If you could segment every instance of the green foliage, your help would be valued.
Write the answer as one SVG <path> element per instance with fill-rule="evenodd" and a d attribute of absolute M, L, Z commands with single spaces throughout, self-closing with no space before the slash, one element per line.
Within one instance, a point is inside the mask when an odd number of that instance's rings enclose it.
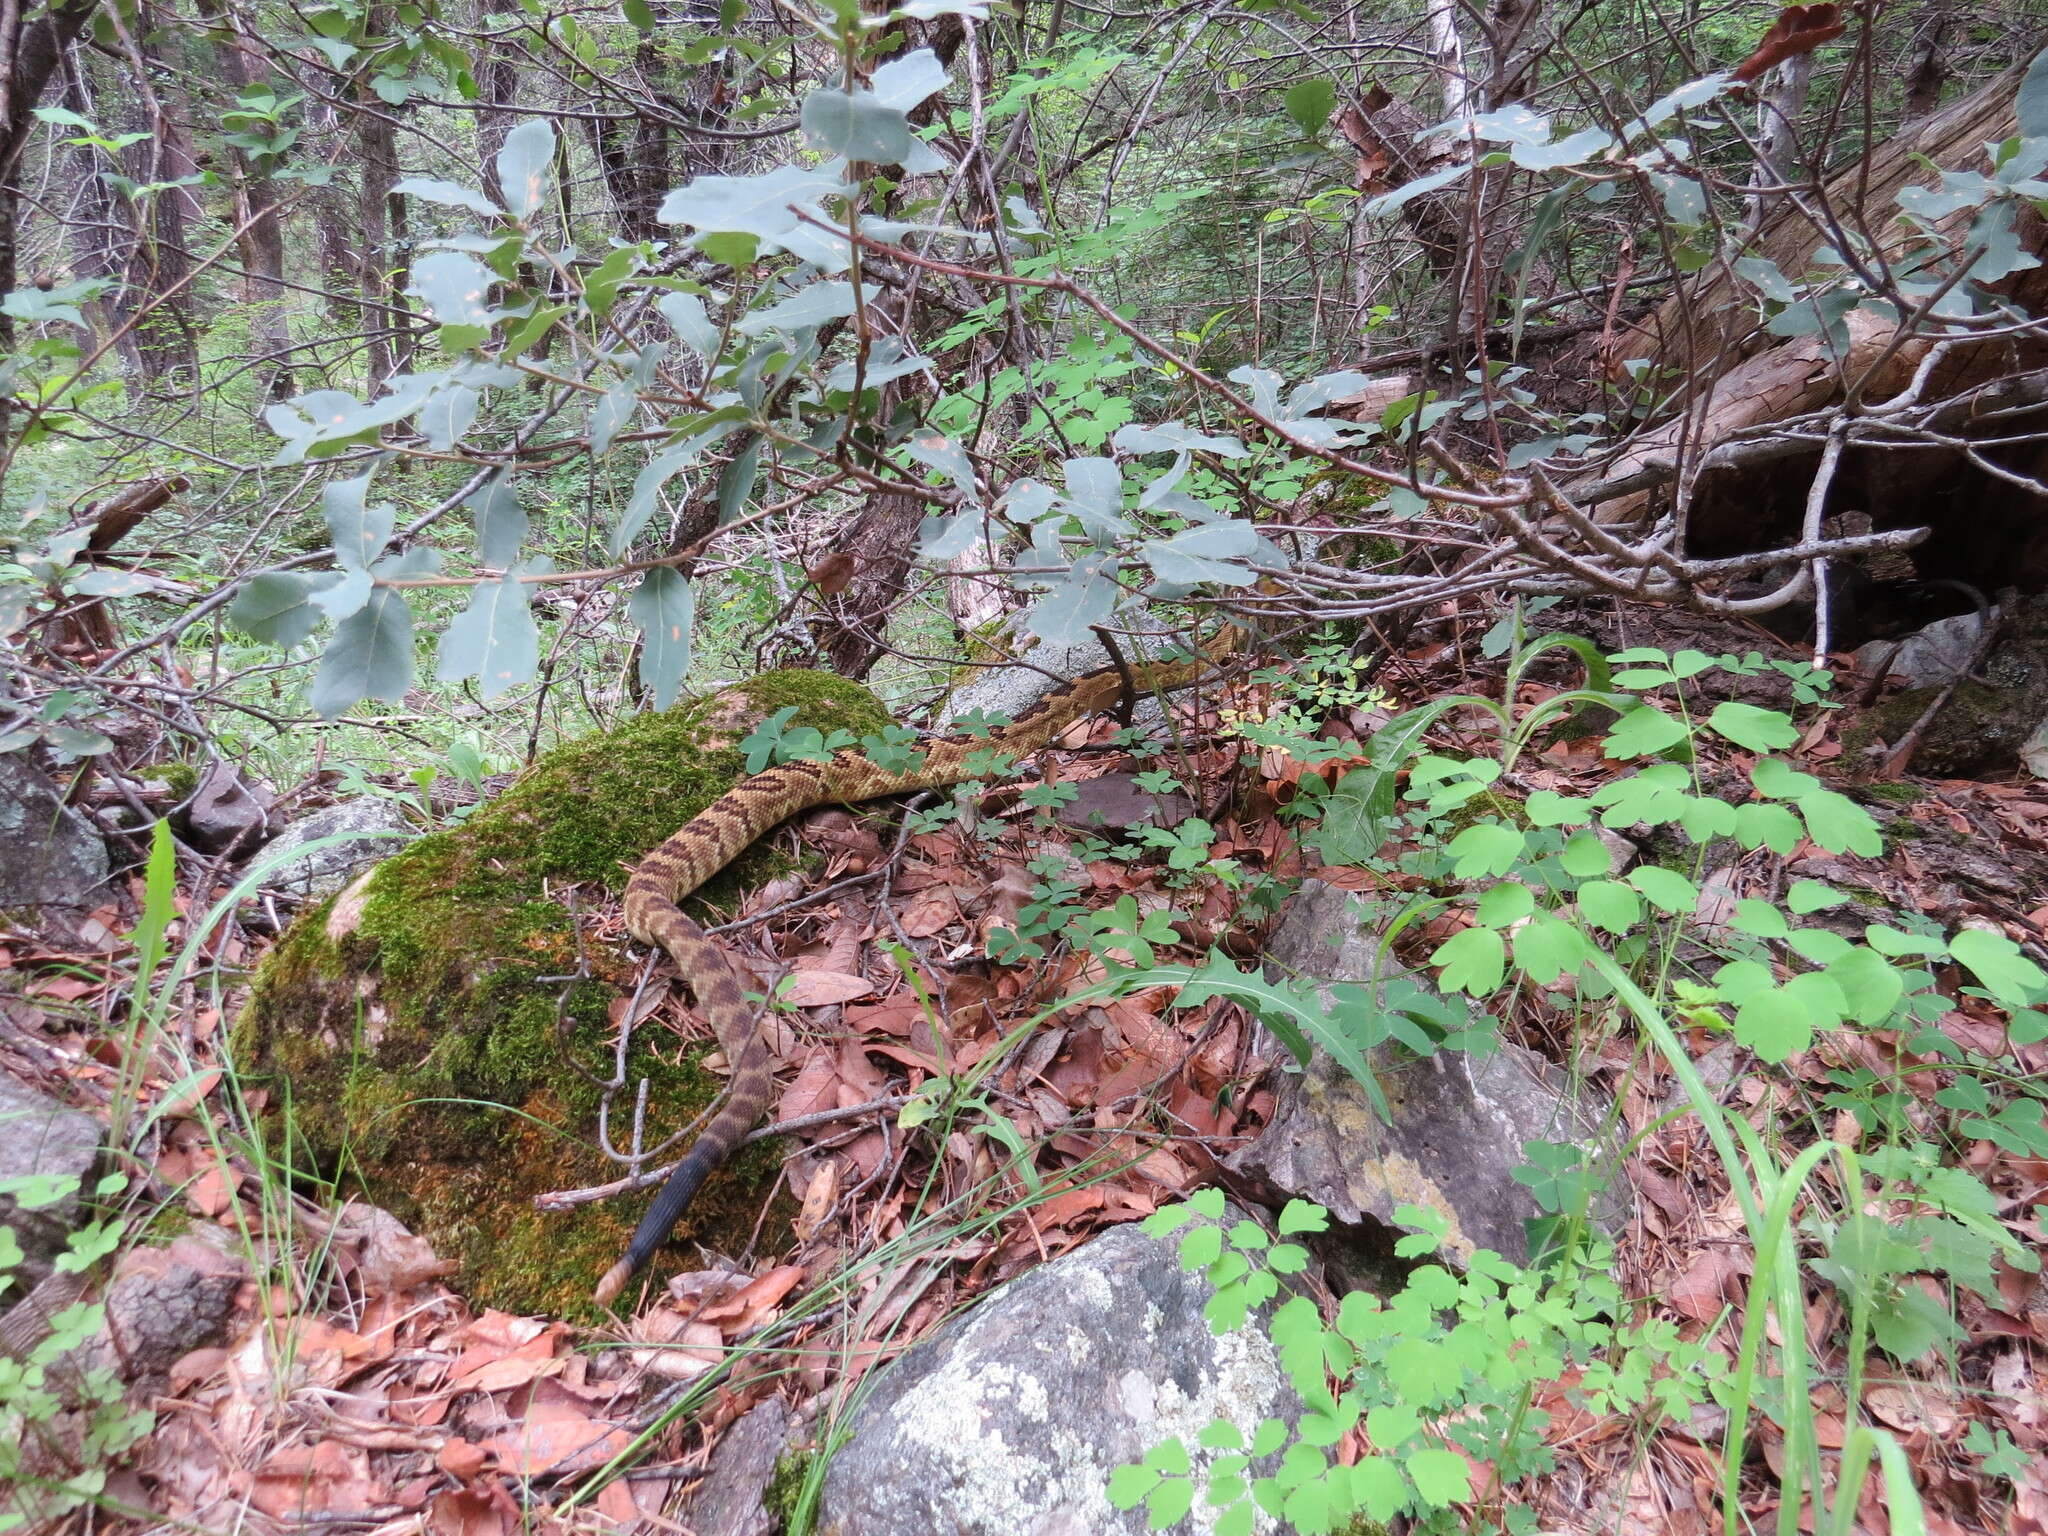
<path fill-rule="evenodd" d="M 1401 1290 L 1384 1302 L 1362 1291 L 1346 1294 L 1329 1322 L 1304 1295 L 1281 1301 L 1267 1323 L 1278 1358 L 1306 1409 L 1293 1425 L 1269 1419 L 1248 1443 L 1230 1421 L 1218 1419 L 1202 1435 L 1203 1446 L 1231 1452 L 1213 1461 L 1198 1484 L 1180 1442 L 1171 1441 L 1113 1478 L 1109 1498 L 1119 1509 L 1147 1504 L 1151 1528 L 1161 1529 L 1203 1497 L 1222 1531 L 1250 1532 L 1256 1508 L 1305 1533 L 1343 1532 L 1359 1516 L 1381 1524 L 1406 1517 L 1418 1531 L 1464 1531 L 1466 1518 L 1451 1507 L 1488 1492 L 1471 1486 L 1468 1460 L 1491 1467 L 1502 1488 L 1550 1467 L 1545 1414 L 1531 1405 L 1534 1389 L 1574 1370 L 1581 1376 L 1568 1396 L 1595 1417 L 1619 1412 L 1650 1423 L 1682 1415 L 1720 1395 L 1724 1358 L 1652 1319 L 1630 1321 L 1636 1310 L 1611 1281 L 1611 1251 L 1597 1245 L 1565 1249 L 1542 1270 L 1519 1267 L 1484 1249 L 1472 1254 L 1462 1276 L 1434 1263 L 1413 1268 Z M 1163 1237 L 1208 1217 L 1180 1238 L 1180 1264 L 1205 1274 L 1215 1289 L 1206 1313 L 1218 1333 L 1240 1328 L 1309 1262 L 1306 1250 L 1245 1221 L 1224 1230 L 1221 1191 L 1207 1190 L 1146 1220 L 1147 1231 Z M 1399 1250 L 1413 1260 L 1435 1251 L 1445 1231 L 1441 1216 L 1411 1205 L 1396 1217 L 1421 1233 L 1401 1240 Z M 1280 1237 L 1323 1231 L 1327 1212 L 1297 1199 L 1278 1218 Z M 1348 1467 L 1334 1461 L 1331 1448 L 1353 1430 L 1362 1430 L 1371 1448 Z"/>
<path fill-rule="evenodd" d="M 20 1359 L 0 1351 L 0 1531 L 43 1529 L 100 1505 L 109 1473 L 155 1426 L 154 1412 L 129 1404 L 123 1382 L 107 1365 L 72 1354 L 100 1334 L 106 1313 L 100 1303 L 73 1302 L 50 1317 L 48 1332 Z M 101 1219 L 73 1232 L 55 1266 L 60 1273 L 81 1273 L 118 1248 L 123 1234 L 119 1221 Z M 80 1194 L 77 1179 L 0 1180 L 0 1195 L 11 1196 L 22 1209 L 36 1209 Z M 19 1300 L 18 1272 L 24 1258 L 11 1230 L 0 1229 L 0 1310 Z M 100 1199 L 117 1193 L 126 1179 L 111 1174 L 96 1189 Z"/>
<path fill-rule="evenodd" d="M 1466 1021 L 1457 994 L 1485 1003 L 1525 986 L 1594 1005 L 1619 993 L 1685 1083 L 1698 1081 L 1681 1046 L 1622 965 L 1653 978 L 1667 1007 L 1691 1027 L 1725 1031 L 1769 1065 L 1785 1061 L 1835 1030 L 1882 1031 L 1959 1068 L 1934 1099 L 1956 1141 L 1991 1139 L 2018 1157 L 2048 1154 L 2048 1090 L 1925 1026 L 1948 1010 L 1933 965 L 1949 962 L 2028 1039 L 2048 1034 L 2048 975 L 2000 932 L 1969 928 L 1948 937 L 1865 923 L 1860 941 L 1800 920 L 1841 909 L 1847 897 L 1817 880 L 1795 881 L 1780 904 L 1746 897 L 1710 924 L 1701 913 L 1699 874 L 1648 863 L 1620 871 L 1594 828 L 1675 834 L 1703 856 L 1712 843 L 1789 852 L 1802 838 L 1835 852 L 1880 853 L 1878 826 L 1865 809 L 1775 756 L 1749 765 L 1746 801 L 1699 781 L 1704 735 L 1762 754 L 1787 746 L 1797 734 L 1782 712 L 1723 704 L 1699 719 L 1689 708 L 1690 684 L 1716 669 L 1751 670 L 1753 659 L 1637 651 L 1599 659 L 1572 642 L 1616 720 L 1602 745 L 1607 757 L 1659 756 L 1581 799 L 1538 790 L 1517 805 L 1500 797 L 1502 770 L 1531 739 L 1528 721 L 1481 700 L 1502 729 L 1498 760 L 1423 752 L 1419 724 L 1442 717 L 1440 706 L 1396 718 L 1364 746 L 1370 767 L 1350 770 L 1309 812 L 1338 822 L 1322 839 L 1326 859 L 1387 866 L 1377 841 L 1399 829 L 1417 845 L 1400 866 L 1430 884 L 1385 921 L 1389 941 L 1423 910 L 1455 909 L 1465 921 L 1429 954 L 1445 999 L 1399 977 L 1376 987 L 1301 984 L 1242 971 L 1218 953 L 1203 967 L 1139 964 L 1120 985 L 1176 985 L 1181 1007 L 1226 995 L 1251 1010 L 1302 1063 L 1319 1047 L 1352 1074 L 1384 1115 L 1375 1051 L 1472 1048 L 1491 1036 Z M 1451 1506 L 1501 1494 L 1547 1465 L 1536 1389 L 1574 1372 L 1571 1400 L 1597 1414 L 1628 1413 L 1650 1429 L 1712 1399 L 1732 1412 L 1738 1435 L 1756 1391 L 1763 1312 L 1791 1304 L 1753 1293 L 1736 1366 L 1615 1292 L 1604 1245 L 1586 1240 L 1585 1216 L 1605 1176 L 1582 1147 L 1531 1141 L 1518 1178 L 1537 1205 L 1540 1264 L 1524 1269 L 1481 1251 L 1461 1275 L 1425 1264 L 1392 1299 L 1347 1295 L 1329 1322 L 1303 1297 L 1281 1303 L 1266 1324 L 1309 1412 L 1196 1478 L 1178 1441 L 1118 1474 L 1112 1497 L 1167 1524 L 1201 1495 L 1224 1512 L 1218 1529 L 1249 1530 L 1254 1506 L 1304 1531 L 1338 1531 L 1352 1518 L 1414 1520 L 1420 1530 L 1464 1528 Z M 1998 1197 L 1925 1133 L 1925 1105 L 1845 1067 L 1831 1101 L 1900 1134 L 1862 1158 L 1821 1139 L 1785 1167 L 1701 1092 L 1693 1098 L 1746 1206 L 1762 1288 L 1794 1284 L 1793 1207 L 1818 1159 L 1836 1153 L 1849 1188 L 1838 1201 L 1807 1201 L 1804 1271 L 1842 1294 L 1854 1361 L 1867 1341 L 1905 1362 L 1962 1337 L 1953 1309 L 1926 1290 L 1927 1275 L 1996 1304 L 1996 1265 L 2032 1271 L 2034 1254 L 1998 1220 Z M 1211 1320 L 1235 1328 L 1273 1298 L 1294 1256 L 1255 1231 L 1203 1226 L 1182 1237 L 1181 1260 L 1216 1284 Z M 1152 1219 L 1160 1236 L 1222 1208 L 1212 1190 Z M 1428 1234 L 1402 1243 L 1411 1258 L 1435 1249 L 1443 1218 L 1412 1206 L 1399 1219 Z M 1895 1442 L 1859 1426 L 1851 1468 L 1897 1457 Z M 1350 1467 L 1331 1464 L 1326 1449 L 1361 1425 L 1372 1449 Z M 1468 1488 L 1465 1457 L 1495 1470 L 1498 1489 Z M 1786 1343 L 1788 1379 L 1805 1369 L 1803 1338 Z M 1526 666 L 1531 646 L 1516 643 L 1509 674 Z"/>
<path fill-rule="evenodd" d="M 791 726 L 791 722 L 799 711 L 799 706 L 788 706 L 765 718 L 741 743 L 747 774 L 758 774 L 772 764 L 792 762 L 826 762 L 837 752 L 853 745 L 856 738 L 851 731 L 835 730 L 828 734 L 808 725 Z"/>

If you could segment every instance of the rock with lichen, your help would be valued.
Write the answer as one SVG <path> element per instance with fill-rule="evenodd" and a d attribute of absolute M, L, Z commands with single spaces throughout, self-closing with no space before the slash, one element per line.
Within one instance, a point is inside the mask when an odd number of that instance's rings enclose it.
<path fill-rule="evenodd" d="M 867 690 L 826 673 L 783 670 L 624 724 L 548 753 L 510 790 L 457 827 L 422 836 L 335 896 L 306 908 L 262 963 L 236 1032 L 236 1055 L 246 1086 L 263 1088 L 295 1168 L 358 1182 L 461 1269 L 457 1282 L 481 1305 L 558 1312 L 578 1305 L 623 1247 L 643 1200 L 610 1201 L 542 1214 L 535 1194 L 615 1179 L 620 1169 L 595 1151 L 602 1083 L 614 1076 L 613 1006 L 630 992 L 635 968 L 613 923 L 604 938 L 577 921 L 621 889 L 631 865 L 743 776 L 738 742 L 760 719 L 794 704 L 794 724 L 864 734 L 889 718 Z M 691 1120 L 715 1096 L 719 1081 L 698 1064 L 705 1048 L 645 1028 L 635 1033 L 625 1065 L 630 1083 L 648 1082 L 646 1123 L 655 1139 Z M 683 1232 L 714 1246 L 744 1247 L 774 1165 L 764 1148 L 743 1155 L 701 1195 Z M 758 849 L 699 894 L 715 907 L 769 872 Z M 627 1136 L 632 1088 L 619 1096 L 615 1137 Z"/>
<path fill-rule="evenodd" d="M 1117 1510 L 1108 1495 L 1117 1468 L 1140 1461 L 1166 1440 L 1179 1439 L 1199 1485 L 1221 1453 L 1204 1433 L 1215 1419 L 1228 1420 L 1247 1441 L 1268 1417 L 1295 1423 L 1304 1408 L 1265 1326 L 1214 1333 L 1204 1313 L 1214 1290 L 1205 1276 L 1182 1268 L 1176 1240 L 1154 1238 L 1136 1226 L 1121 1226 L 1024 1275 L 976 1305 L 890 1364 L 835 1432 L 840 1441 L 824 1474 L 816 1528 L 824 1536 L 1016 1536 L 1137 1536 L 1148 1529 L 1148 1509 Z M 1200 1503 L 1171 1529 L 1192 1536 L 1217 1529 L 1220 1510 Z M 1241 1529 L 1269 1532 L 1279 1523 L 1259 1509 Z M 1226 1208 L 1226 1224 L 1245 1214 Z"/>

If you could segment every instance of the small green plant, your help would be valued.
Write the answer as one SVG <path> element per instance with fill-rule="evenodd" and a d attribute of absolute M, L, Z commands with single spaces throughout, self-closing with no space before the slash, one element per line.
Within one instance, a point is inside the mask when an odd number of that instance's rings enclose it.
<path fill-rule="evenodd" d="M 1556 1009 L 1623 1010 L 1675 1078 L 1730 1179 L 1757 1261 L 1733 1364 L 1614 1292 L 1607 1248 L 1587 1237 L 1586 1214 L 1601 1179 L 1580 1147 L 1533 1142 L 1518 1174 L 1537 1208 L 1529 1268 L 1481 1252 L 1458 1274 L 1427 1264 L 1389 1301 L 1350 1295 L 1328 1323 L 1299 1298 L 1273 1312 L 1271 1331 L 1310 1411 L 1298 1426 L 1265 1425 L 1243 1446 L 1224 1425 L 1202 1444 L 1229 1453 L 1196 1488 L 1185 1446 L 1171 1442 L 1119 1477 L 1115 1496 L 1168 1525 L 1202 1495 L 1223 1511 L 1219 1531 L 1249 1530 L 1254 1505 L 1306 1532 L 1339 1530 L 1351 1517 L 1412 1520 L 1418 1530 L 1464 1529 L 1451 1506 L 1477 1503 L 1515 1530 L 1525 1517 L 1505 1500 L 1512 1483 L 1545 1467 L 1537 1389 L 1572 1372 L 1570 1392 L 1592 1410 L 1656 1421 L 1685 1414 L 1710 1389 L 1731 1418 L 1723 1504 L 1731 1512 L 1751 1406 L 1764 1403 L 1785 1433 L 1786 1507 L 1811 1497 L 1822 1521 L 1841 1524 L 1873 1462 L 1902 1478 L 1900 1445 L 1870 1423 L 1850 1426 L 1838 1478 L 1825 1467 L 1807 1401 L 1806 1293 L 1818 1281 L 1842 1297 L 1849 1400 L 1858 1401 L 1868 1345 L 1907 1362 L 1961 1336 L 1952 1307 L 1927 1290 L 1928 1276 L 1993 1301 L 1997 1265 L 2032 1272 L 2038 1258 L 1997 1220 L 1998 1197 L 1958 1160 L 1976 1139 L 2028 1158 L 2048 1152 L 2048 1089 L 2010 1063 L 1977 1056 L 1937 1027 L 1956 991 L 2005 1017 L 2011 1041 L 2048 1038 L 2048 976 L 2010 938 L 1985 926 L 1944 935 L 1919 919 L 1863 922 L 1859 939 L 1817 920 L 1851 899 L 1820 880 L 1791 880 L 1779 898 L 1741 897 L 1700 917 L 1705 856 L 1714 843 L 1788 856 L 1807 843 L 1835 854 L 1878 855 L 1883 841 L 1868 811 L 1779 756 L 1799 735 L 1787 714 L 1727 700 L 1695 712 L 1689 684 L 1716 669 L 1750 676 L 1758 658 L 1635 650 L 1604 658 L 1573 636 L 1516 636 L 1505 699 L 1538 653 L 1563 648 L 1584 662 L 1588 684 L 1521 711 L 1475 695 L 1440 700 L 1392 719 L 1358 752 L 1367 761 L 1320 794 L 1301 779 L 1324 861 L 1401 871 L 1408 887 L 1378 911 L 1388 949 L 1424 917 L 1455 917 L 1424 954 L 1438 992 L 1397 976 L 1375 986 L 1319 985 L 1245 972 L 1217 953 L 1203 967 L 1139 964 L 1112 979 L 1126 986 L 1175 984 L 1179 1007 L 1226 995 L 1254 1013 L 1301 1062 L 1320 1047 L 1355 1077 L 1384 1115 L 1373 1052 L 1480 1048 L 1494 1039 L 1493 1021 L 1468 1009 L 1540 996 Z M 1834 1031 L 1877 1031 L 1951 1070 L 1930 1104 L 1862 1067 L 1835 1067 L 1828 1098 L 1889 1138 L 1860 1154 L 1821 1131 L 1793 1152 L 1766 1141 L 1707 1093 L 1671 1020 L 1729 1036 L 1771 1071 Z M 1613 713 L 1600 745 L 1607 759 L 1638 765 L 1585 796 L 1509 790 L 1511 771 L 1544 725 L 1594 703 Z M 1184 1240 L 1183 1261 L 1209 1271 L 1225 1321 L 1274 1293 L 1261 1233 L 1207 1229 Z M 1498 727 L 1492 756 L 1424 751 L 1424 730 L 1459 708 Z M 1612 834 L 1693 850 L 1629 867 Z M 1439 1218 L 1409 1207 L 1407 1257 L 1435 1250 Z M 1326 1450 L 1359 1426 L 1373 1449 L 1350 1466 L 1333 1466 Z M 1740 792 L 1703 778 L 1708 742 L 1743 775 Z M 1802 668 L 1785 668 L 1799 704 L 1825 708 L 1824 686 Z M 1161 1232 L 1222 1207 L 1216 1195 L 1154 1218 Z M 1470 1487 L 1466 1457 L 1492 1470 L 1489 1486 Z M 1827 1159 L 1839 1165 L 1833 1184 L 1813 1179 Z"/>
<path fill-rule="evenodd" d="M 1214 1511 L 1218 1536 L 1245 1536 L 1261 1510 L 1306 1533 L 1342 1532 L 1358 1516 L 1383 1524 L 1404 1517 L 1421 1533 L 1468 1530 L 1455 1506 L 1477 1500 L 1497 1506 L 1507 1486 L 1551 1466 L 1535 1390 L 1574 1370 L 1580 1373 L 1569 1395 L 1589 1413 L 1670 1418 L 1708 1400 L 1725 1379 L 1725 1361 L 1657 1320 L 1632 1321 L 1637 1308 L 1614 1286 L 1611 1250 L 1599 1243 L 1560 1250 L 1539 1270 L 1516 1265 L 1485 1249 L 1472 1254 L 1461 1275 L 1437 1263 L 1422 1263 L 1386 1301 L 1357 1290 L 1344 1296 L 1329 1321 L 1306 1296 L 1289 1297 L 1272 1311 L 1269 1326 L 1276 1354 L 1307 1409 L 1294 1424 L 1268 1418 L 1248 1438 L 1229 1419 L 1216 1419 L 1198 1438 L 1204 1449 L 1224 1453 L 1194 1477 L 1186 1447 L 1175 1438 L 1112 1477 L 1108 1497 L 1120 1509 L 1145 1505 L 1152 1530 L 1184 1518 L 1199 1496 Z M 1306 1268 L 1308 1253 L 1285 1238 L 1325 1230 L 1328 1212 L 1306 1201 L 1291 1201 L 1277 1219 L 1278 1242 L 1254 1221 L 1223 1228 L 1224 1196 L 1212 1188 L 1148 1217 L 1145 1230 L 1161 1238 L 1178 1232 L 1181 1267 L 1204 1273 L 1215 1289 L 1205 1313 L 1218 1334 L 1247 1326 L 1253 1311 L 1278 1297 L 1283 1277 Z M 1436 1253 L 1447 1227 L 1442 1215 L 1411 1205 L 1396 1220 L 1422 1230 L 1399 1241 L 1399 1256 L 1417 1260 Z M 1334 1460 L 1333 1447 L 1358 1430 L 1371 1448 L 1347 1465 Z M 1509 1530 L 1535 1528 L 1528 1511 L 1510 1507 L 1502 1512 Z M 1491 1467 L 1492 1483 L 1474 1487 L 1472 1465 Z"/>
<path fill-rule="evenodd" d="M 0 1491 L 0 1532 L 53 1527 L 65 1517 L 99 1504 L 110 1470 L 154 1427 L 154 1413 L 129 1404 L 121 1380 L 111 1369 L 65 1359 L 102 1330 L 105 1309 L 99 1303 L 73 1302 L 50 1317 L 48 1333 L 18 1359 L 0 1351 Z M 58 1273 L 82 1273 L 119 1246 L 123 1230 L 117 1219 L 93 1220 L 73 1233 L 54 1265 Z M 20 1209 L 35 1211 L 77 1196 L 78 1179 L 30 1176 L 0 1181 L 0 1195 L 11 1196 Z M 24 1256 L 11 1230 L 0 1227 L 0 1309 L 17 1301 L 15 1281 Z M 95 1197 L 108 1200 L 126 1186 L 126 1177 L 113 1173 L 97 1182 Z"/>
<path fill-rule="evenodd" d="M 792 705 L 777 711 L 761 721 L 740 744 L 747 774 L 759 774 L 772 764 L 828 761 L 836 752 L 855 745 L 856 737 L 850 731 L 834 730 L 828 735 L 811 726 L 790 726 L 800 707 Z"/>

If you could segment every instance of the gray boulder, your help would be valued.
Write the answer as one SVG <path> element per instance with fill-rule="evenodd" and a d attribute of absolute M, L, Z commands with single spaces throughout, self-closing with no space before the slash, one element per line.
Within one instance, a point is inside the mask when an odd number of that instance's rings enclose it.
<path fill-rule="evenodd" d="M 18 752 L 0 754 L 0 908 L 44 906 L 91 907 L 110 872 L 106 847 L 98 832 L 80 814 L 65 805 L 50 781 Z"/>
<path fill-rule="evenodd" d="M 831 1460 L 823 1487 L 819 1536 L 1136 1536 L 1147 1529 L 1145 1508 L 1119 1512 L 1108 1503 L 1107 1483 L 1118 1466 L 1137 1462 L 1168 1436 L 1180 1437 L 1199 1476 L 1215 1455 L 1196 1445 L 1198 1434 L 1219 1415 L 1233 1421 L 1247 1437 L 1269 1415 L 1293 1422 L 1303 1410 L 1263 1328 L 1214 1335 L 1202 1313 L 1212 1291 L 1204 1277 L 1180 1269 L 1176 1240 L 1157 1241 L 1135 1226 L 1121 1226 L 1032 1271 L 979 1303 L 892 1364 L 849 1421 L 849 1438 Z M 1184 1533 L 1210 1531 L 1214 1514 L 1197 1499 L 1195 1512 L 1170 1529 Z M 1262 1513 L 1258 1531 L 1275 1528 Z"/>
<path fill-rule="evenodd" d="M 391 855 L 420 830 L 399 805 L 379 797 L 365 796 L 324 808 L 288 825 L 264 850 L 260 858 L 268 868 L 267 883 L 284 893 L 308 900 L 319 900 L 343 888 L 356 872 Z M 318 839 L 350 833 L 348 840 L 306 853 L 297 852 Z M 286 862 L 278 863 L 280 856 L 290 856 Z"/>
<path fill-rule="evenodd" d="M 72 1109 L 0 1072 L 0 1188 L 9 1188 L 13 1180 L 69 1181 L 72 1192 L 51 1202 L 32 1185 L 21 1196 L 0 1193 L 0 1227 L 11 1231 L 25 1258 L 0 1296 L 0 1311 L 46 1277 L 79 1220 L 82 1194 L 88 1194 L 101 1149 L 102 1127 L 95 1117 Z"/>
<path fill-rule="evenodd" d="M 1600 1118 L 1568 1092 L 1558 1073 L 1535 1054 L 1504 1041 L 1486 1057 L 1449 1049 L 1423 1059 L 1386 1046 L 1373 1059 L 1393 1121 L 1383 1122 L 1362 1085 L 1325 1055 L 1283 1084 L 1273 1119 L 1253 1145 L 1228 1158 L 1227 1166 L 1278 1198 L 1300 1197 L 1324 1206 L 1339 1223 L 1356 1224 L 1366 1217 L 1388 1224 L 1401 1204 L 1425 1205 L 1448 1218 L 1447 1245 L 1460 1258 L 1482 1247 L 1519 1262 L 1528 1256 L 1525 1220 L 1543 1214 L 1512 1171 L 1528 1161 L 1521 1145 L 1527 1140 L 1591 1143 Z M 1327 981 L 1368 982 L 1406 973 L 1380 955 L 1378 932 L 1351 894 L 1320 881 L 1306 880 L 1268 943 L 1268 956 L 1290 971 Z M 1625 1209 L 1611 1193 L 1592 1215 L 1610 1225 Z"/>

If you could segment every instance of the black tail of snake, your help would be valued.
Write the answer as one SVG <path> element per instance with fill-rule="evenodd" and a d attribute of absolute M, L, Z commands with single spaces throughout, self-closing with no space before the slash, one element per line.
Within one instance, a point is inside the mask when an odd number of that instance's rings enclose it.
<path fill-rule="evenodd" d="M 730 1093 L 660 1189 L 636 1230 L 625 1254 L 605 1275 L 594 1292 L 599 1304 L 610 1303 L 667 1239 L 698 1190 L 764 1116 L 773 1092 L 772 1063 L 755 1027 L 755 1010 L 731 961 L 676 905 L 764 833 L 791 816 L 823 803 L 846 803 L 949 785 L 969 779 L 970 757 L 979 748 L 1024 756 L 1050 743 L 1070 722 L 1117 702 L 1129 685 L 1149 692 L 1187 687 L 1212 669 L 1209 659 L 1136 662 L 1128 672 L 1105 668 L 1062 686 L 1010 724 L 982 739 L 948 738 L 927 744 L 924 762 L 909 771 L 889 773 L 850 750 L 823 762 L 790 762 L 750 776 L 704 810 L 638 863 L 627 884 L 624 917 L 633 936 L 667 950 L 710 1024 L 732 1070 Z"/>

